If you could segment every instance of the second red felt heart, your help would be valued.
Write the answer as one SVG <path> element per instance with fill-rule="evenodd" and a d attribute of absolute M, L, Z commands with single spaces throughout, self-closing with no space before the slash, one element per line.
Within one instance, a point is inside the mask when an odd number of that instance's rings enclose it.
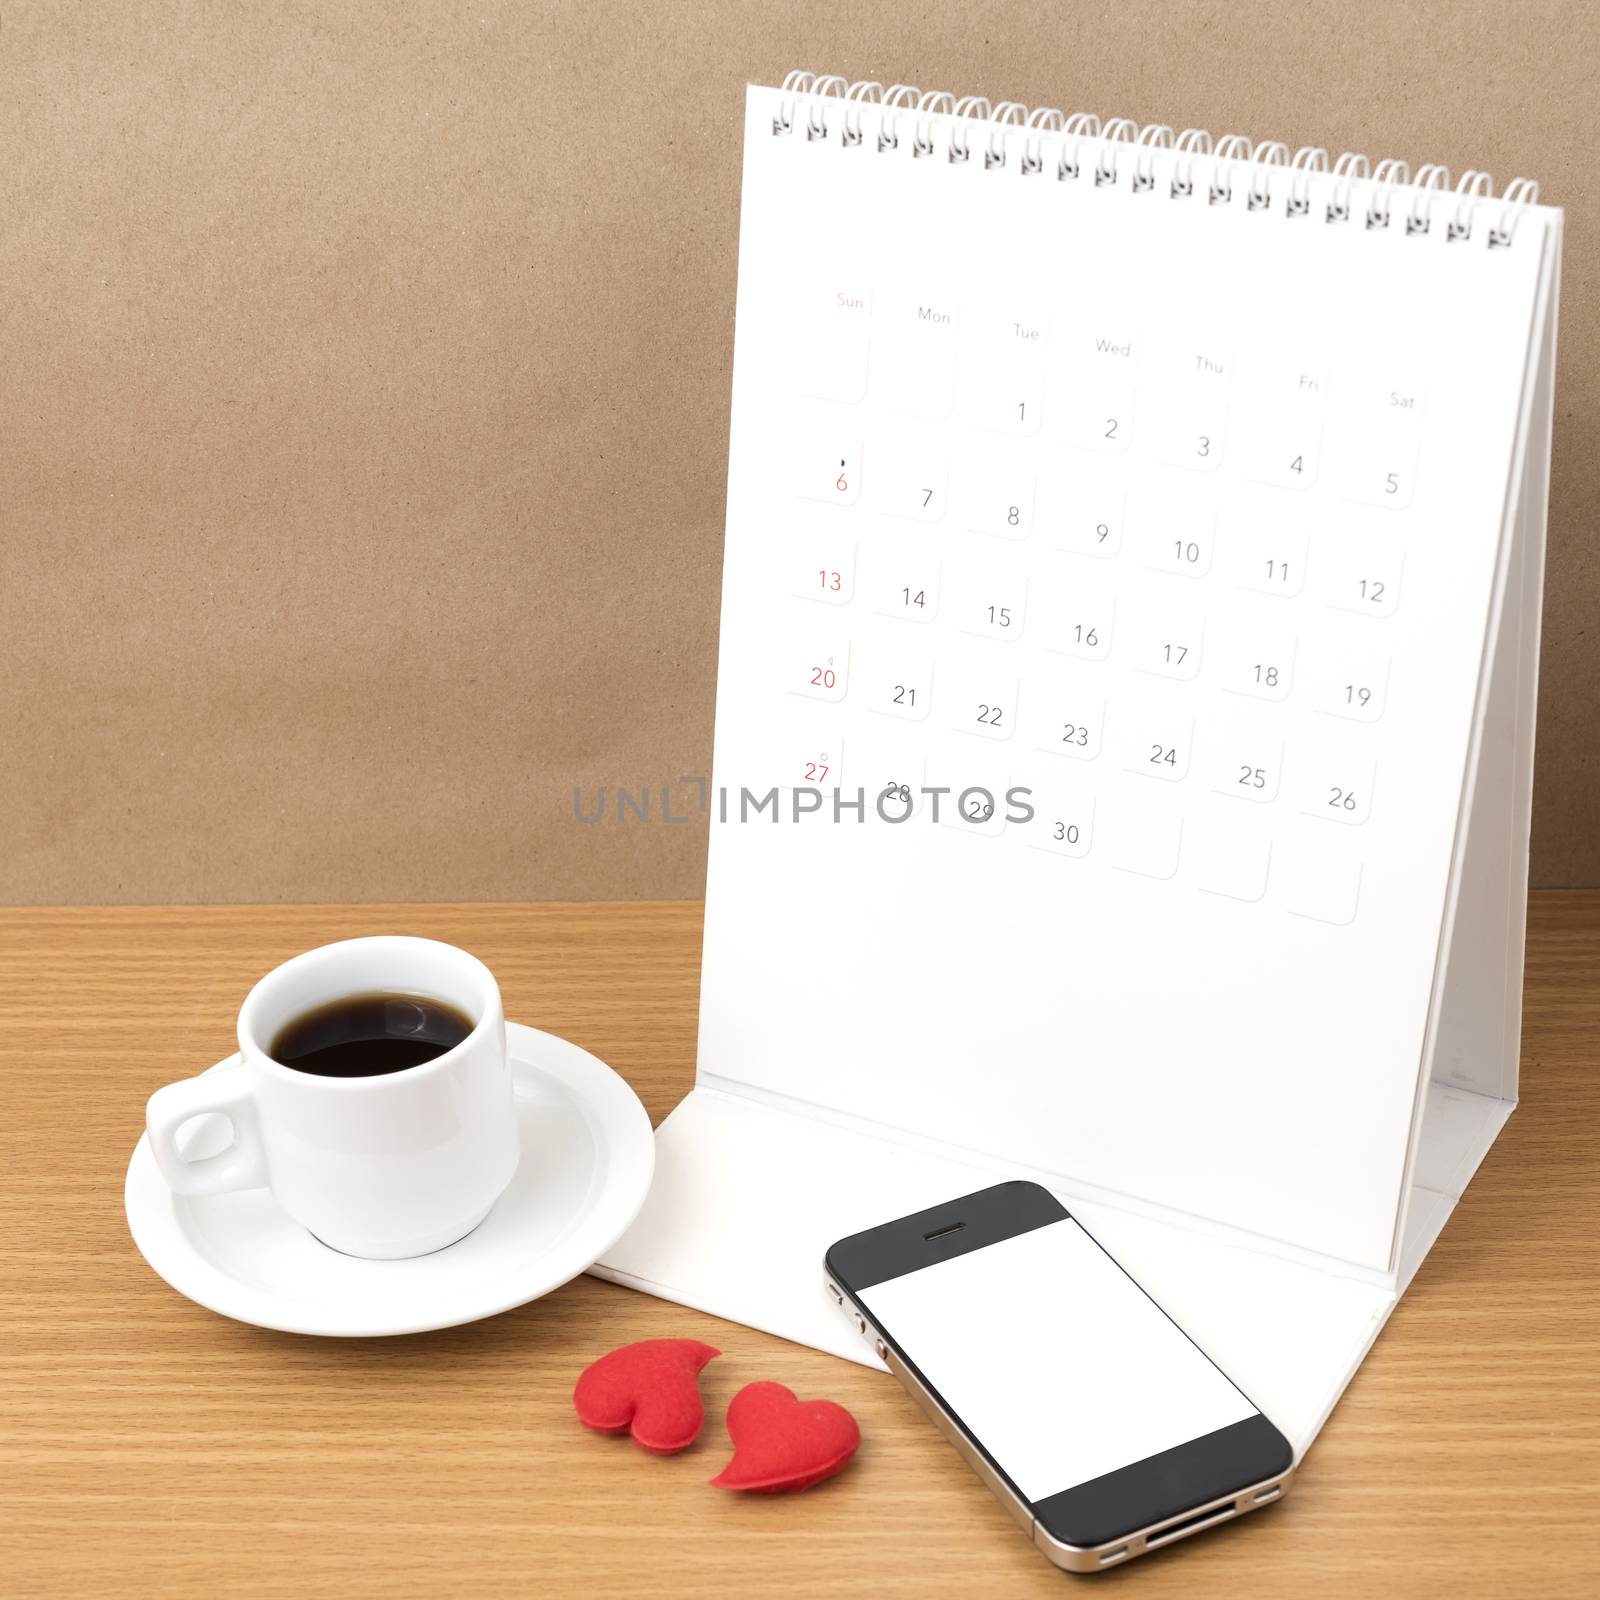
<path fill-rule="evenodd" d="M 688 1339 L 645 1340 L 613 1351 L 586 1368 L 579 1378 L 573 1402 L 582 1423 L 606 1434 L 630 1431 L 637 1444 L 657 1454 L 668 1454 L 687 1448 L 699 1434 L 704 1412 L 698 1385 L 698 1372 L 720 1352 L 707 1345 Z"/>
<path fill-rule="evenodd" d="M 829 1400 L 798 1401 L 790 1389 L 775 1382 L 754 1382 L 741 1389 L 730 1404 L 726 1421 L 734 1447 L 733 1458 L 711 1484 L 721 1488 L 751 1492 L 774 1492 L 809 1488 L 844 1469 L 860 1444 L 860 1430 L 850 1411 Z"/>

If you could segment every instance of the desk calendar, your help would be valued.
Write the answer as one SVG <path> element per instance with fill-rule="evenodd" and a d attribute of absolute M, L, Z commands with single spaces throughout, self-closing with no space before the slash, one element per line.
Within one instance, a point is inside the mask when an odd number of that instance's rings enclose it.
<path fill-rule="evenodd" d="M 697 1088 L 662 1125 L 652 1201 L 601 1270 L 623 1282 L 864 1360 L 821 1292 L 821 1253 L 833 1238 L 1013 1174 L 1058 1190 L 1140 1280 L 1303 1449 L 1371 1342 L 1515 1101 L 1534 706 L 1561 219 L 1521 180 L 1495 195 L 1488 177 L 1189 132 L 805 75 L 748 95 L 711 846 Z"/>

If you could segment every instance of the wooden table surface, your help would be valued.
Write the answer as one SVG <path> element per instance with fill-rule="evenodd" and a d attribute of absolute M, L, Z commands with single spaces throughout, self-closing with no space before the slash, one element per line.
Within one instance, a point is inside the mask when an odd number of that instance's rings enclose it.
<path fill-rule="evenodd" d="M 235 1010 L 253 978 L 298 949 L 377 930 L 430 935 L 466 945 L 497 971 L 511 1017 L 569 1036 L 620 1070 L 658 1121 L 691 1084 L 701 908 L 687 904 L 51 909 L 0 910 L 3 1322 L 0 1326 L 0 1591 L 68 1596 L 299 1595 L 953 1596 L 1059 1594 L 1069 1585 L 1164 1596 L 1576 1595 L 1600 1593 L 1600 1340 L 1597 1335 L 1600 892 L 1538 894 L 1532 912 L 1521 1105 L 1315 1447 L 1285 1505 L 1104 1576 L 1077 1580 L 1049 1569 L 889 1377 L 592 1279 L 475 1326 L 390 1340 L 324 1341 L 242 1327 L 187 1302 L 158 1280 L 134 1250 L 123 1218 L 122 1181 L 149 1091 L 230 1054 Z M 847 1474 L 804 1496 L 739 1498 L 706 1487 L 726 1455 L 722 1410 L 738 1385 L 761 1376 L 850 1405 L 862 1422 L 865 1445 Z M 708 1426 L 689 1453 L 662 1460 L 579 1427 L 569 1397 L 580 1368 L 613 1345 L 666 1334 L 702 1338 L 726 1352 L 705 1371 Z"/>

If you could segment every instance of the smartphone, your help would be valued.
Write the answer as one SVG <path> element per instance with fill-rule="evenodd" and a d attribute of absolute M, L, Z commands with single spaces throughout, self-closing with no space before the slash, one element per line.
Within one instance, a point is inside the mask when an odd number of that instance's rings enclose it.
<path fill-rule="evenodd" d="M 1293 1452 L 1286 1438 L 1113 1259 L 1050 1192 L 1034 1182 L 1005 1182 L 837 1241 L 825 1254 L 829 1291 L 865 1338 L 1053 1563 L 1076 1572 L 1117 1565 L 1281 1499 L 1292 1477 Z"/>

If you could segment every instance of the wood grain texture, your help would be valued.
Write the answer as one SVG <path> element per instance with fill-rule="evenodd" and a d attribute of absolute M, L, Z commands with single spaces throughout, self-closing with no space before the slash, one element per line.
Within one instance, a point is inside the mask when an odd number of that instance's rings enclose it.
<path fill-rule="evenodd" d="M 577 826 L 571 794 L 669 784 L 709 770 L 727 451 L 744 87 L 801 67 L 1305 145 L 1539 177 L 1549 202 L 1568 208 L 1533 839 L 1535 882 L 1600 884 L 1600 652 L 1587 637 L 1600 595 L 1593 531 L 1600 521 L 1600 308 L 1594 76 L 1600 21 L 1595 0 L 1187 0 L 809 1 L 659 0 L 435 0 L 430 4 L 153 0 L 98 6 L 7 0 L 0 40 L 0 393 L 6 518 L 0 553 L 0 880 L 4 904 L 579 899 L 695 896 L 703 892 L 706 826 Z"/>
<path fill-rule="evenodd" d="M 267 967 L 309 944 L 375 930 L 425 933 L 469 946 L 498 972 L 510 1016 L 574 1038 L 624 1073 L 658 1120 L 691 1083 L 701 908 L 656 904 L 0 911 L 0 1261 L 0 1590 L 29 1596 L 398 1595 L 737 1597 L 1059 1595 L 1074 1581 L 1048 1568 L 890 1378 L 588 1278 L 539 1302 L 473 1326 L 399 1340 L 321 1341 L 244 1328 L 192 1305 L 161 1284 L 133 1250 L 122 1212 L 122 1178 L 150 1090 L 230 1054 L 232 1017 L 247 987 Z M 1532 908 L 1522 1104 L 1304 1466 L 1285 1506 L 1092 1582 L 1157 1597 L 1576 1596 L 1595 1592 L 1600 1451 L 1595 1231 L 1600 1182 L 1595 1034 L 1600 1021 L 1600 893 L 1538 894 Z M 739 1499 L 706 1487 L 726 1456 L 721 1414 L 738 1385 L 762 1377 L 850 1405 L 866 1441 L 848 1474 L 791 1499 Z M 569 1395 L 580 1368 L 614 1344 L 662 1334 L 701 1337 L 726 1352 L 705 1371 L 709 1424 L 695 1449 L 666 1461 L 580 1428 Z"/>

